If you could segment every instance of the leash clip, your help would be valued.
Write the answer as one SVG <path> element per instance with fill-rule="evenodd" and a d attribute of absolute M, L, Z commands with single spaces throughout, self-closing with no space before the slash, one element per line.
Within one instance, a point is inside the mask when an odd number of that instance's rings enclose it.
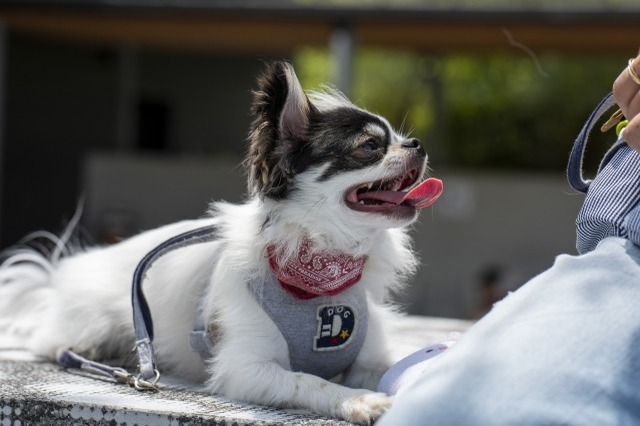
<path fill-rule="evenodd" d="M 149 380 L 143 379 L 141 375 L 135 377 L 131 375 L 132 381 L 127 383 L 134 388 L 139 391 L 150 391 L 155 392 L 159 391 L 159 386 L 158 388 L 157 383 L 160 377 L 160 373 L 157 368 L 153 371 L 155 375 L 153 379 Z"/>
<path fill-rule="evenodd" d="M 608 131 L 620 123 L 620 122 L 624 117 L 622 111 L 623 110 L 618 109 L 617 111 L 613 113 L 609 119 L 601 126 L 600 131 L 604 133 Z"/>
<path fill-rule="evenodd" d="M 141 375 L 137 377 L 120 367 L 114 367 L 84 358 L 71 350 L 64 350 L 58 356 L 58 362 L 62 367 L 80 370 L 99 376 L 110 378 L 118 383 L 126 384 L 140 391 L 159 391 L 157 384 L 160 377 L 160 372 L 156 369 L 153 370 L 154 375 L 151 380 L 143 379 Z"/>

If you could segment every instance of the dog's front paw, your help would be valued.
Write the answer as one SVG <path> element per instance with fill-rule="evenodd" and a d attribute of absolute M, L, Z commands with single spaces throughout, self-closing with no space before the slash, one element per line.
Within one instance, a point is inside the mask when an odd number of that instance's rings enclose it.
<path fill-rule="evenodd" d="M 392 405 L 393 398 L 381 393 L 366 393 L 358 396 L 352 397 L 342 402 L 341 407 L 342 417 L 346 420 L 359 425 L 371 425 Z"/>

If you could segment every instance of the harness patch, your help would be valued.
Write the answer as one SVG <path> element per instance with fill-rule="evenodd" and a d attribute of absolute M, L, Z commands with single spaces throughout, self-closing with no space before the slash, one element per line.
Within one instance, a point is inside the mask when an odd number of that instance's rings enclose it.
<path fill-rule="evenodd" d="M 330 351 L 340 349 L 350 343 L 351 339 L 357 328 L 357 312 L 349 306 L 345 305 L 322 305 L 317 307 L 317 314 L 318 328 L 313 347 L 314 351 Z"/>

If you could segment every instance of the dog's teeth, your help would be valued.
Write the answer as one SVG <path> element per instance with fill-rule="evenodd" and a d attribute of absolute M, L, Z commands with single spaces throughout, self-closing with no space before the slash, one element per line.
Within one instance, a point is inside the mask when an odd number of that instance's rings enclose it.
<path fill-rule="evenodd" d="M 370 183 L 368 183 L 361 186 L 360 190 L 364 192 L 370 191 L 374 187 L 374 183 L 372 182 Z"/>
<path fill-rule="evenodd" d="M 363 200 L 360 200 L 359 203 L 360 205 L 364 205 L 365 204 Z"/>

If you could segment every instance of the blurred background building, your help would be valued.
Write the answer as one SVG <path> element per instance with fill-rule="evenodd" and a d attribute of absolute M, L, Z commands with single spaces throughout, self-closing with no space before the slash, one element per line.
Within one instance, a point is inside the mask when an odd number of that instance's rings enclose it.
<path fill-rule="evenodd" d="M 285 58 L 293 62 L 307 90 L 329 81 L 344 91 L 359 105 L 388 117 L 393 125 L 420 137 L 430 155 L 432 174 L 445 180 L 445 194 L 434 207 L 423 212 L 413 230 L 423 265 L 406 294 L 397 296 L 411 313 L 460 317 L 475 316 L 492 297 L 518 286 L 550 265 L 557 253 L 574 252 L 574 218 L 583 199 L 565 184 L 564 170 L 568 149 L 585 118 L 640 46 L 640 4 L 635 0 L 588 1 L 516 0 L 381 0 L 357 1 L 273 0 L 0 0 L 0 247 L 7 247 L 37 228 L 60 233 L 82 197 L 84 205 L 83 227 L 96 243 L 109 243 L 141 230 L 182 219 L 202 216 L 213 198 L 240 202 L 246 190 L 240 166 L 249 122 L 250 93 L 264 60 Z M 590 174 L 613 137 L 609 134 L 595 139 L 586 166 Z"/>

